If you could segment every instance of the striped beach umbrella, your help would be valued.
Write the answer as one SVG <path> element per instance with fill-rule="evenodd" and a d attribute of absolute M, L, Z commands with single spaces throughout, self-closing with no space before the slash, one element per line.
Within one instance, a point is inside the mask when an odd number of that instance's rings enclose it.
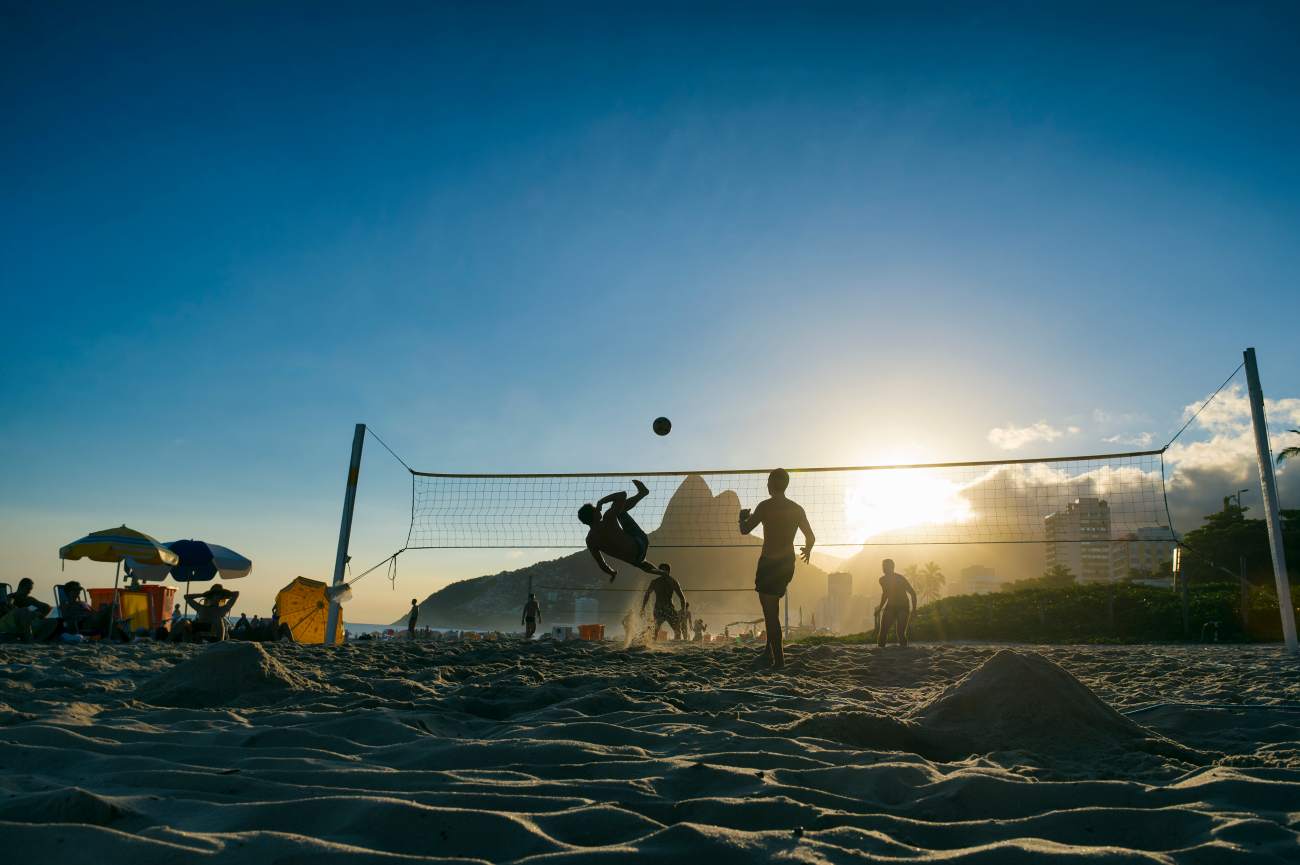
<path fill-rule="evenodd" d="M 151 536 L 124 526 L 94 532 L 60 548 L 59 557 L 65 560 L 76 560 L 87 558 L 95 561 L 120 563 L 128 558 L 146 565 L 163 565 L 172 566 L 179 563 L 180 557 Z"/>

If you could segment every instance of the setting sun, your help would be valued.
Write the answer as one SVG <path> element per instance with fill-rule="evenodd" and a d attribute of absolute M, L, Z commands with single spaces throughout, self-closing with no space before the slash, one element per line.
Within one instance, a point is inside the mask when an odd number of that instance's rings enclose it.
<path fill-rule="evenodd" d="M 889 531 L 923 525 L 965 523 L 975 518 L 971 503 L 961 495 L 963 486 L 928 470 L 902 469 L 887 469 L 863 473 L 845 491 L 845 520 L 849 528 L 865 542 Z"/>

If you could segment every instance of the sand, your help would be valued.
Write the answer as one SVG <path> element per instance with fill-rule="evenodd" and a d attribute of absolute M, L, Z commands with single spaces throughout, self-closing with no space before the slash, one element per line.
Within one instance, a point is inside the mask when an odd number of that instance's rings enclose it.
<path fill-rule="evenodd" d="M 1273 647 L 1057 647 L 919 646 L 906 650 L 840 646 L 791 647 L 789 671 L 772 675 L 753 666 L 754 648 L 623 649 L 611 644 L 417 644 L 369 642 L 338 648 L 235 644 L 215 647 L 0 645 L 0 833 L 7 862 L 288 863 L 442 861 L 648 862 L 881 861 L 1300 862 L 1300 664 Z"/>

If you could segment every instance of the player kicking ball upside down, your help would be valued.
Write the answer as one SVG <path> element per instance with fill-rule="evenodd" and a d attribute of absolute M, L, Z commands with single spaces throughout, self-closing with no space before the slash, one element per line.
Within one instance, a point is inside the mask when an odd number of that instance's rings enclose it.
<path fill-rule="evenodd" d="M 660 574 L 665 572 L 645 561 L 650 546 L 647 535 L 628 512 L 648 494 L 648 488 L 639 480 L 633 480 L 637 493 L 629 498 L 625 491 L 619 491 L 602 498 L 595 504 L 585 503 L 578 511 L 578 520 L 590 527 L 585 542 L 600 569 L 609 576 L 611 583 L 618 573 L 605 561 L 605 555 L 624 561 L 647 573 Z M 602 508 L 608 504 L 610 508 L 602 514 Z"/>
<path fill-rule="evenodd" d="M 759 504 L 752 513 L 747 508 L 739 511 L 739 531 L 746 536 L 761 524 L 764 530 L 762 550 L 756 569 L 755 586 L 764 615 L 767 643 L 764 655 L 767 663 L 776 670 L 784 667 L 783 643 L 779 613 L 779 605 L 794 574 L 796 561 L 793 545 L 796 531 L 801 531 L 805 541 L 800 553 L 804 562 L 808 562 L 816 540 L 803 507 L 785 496 L 791 477 L 786 470 L 778 468 L 770 473 L 767 484 L 770 497 Z"/>

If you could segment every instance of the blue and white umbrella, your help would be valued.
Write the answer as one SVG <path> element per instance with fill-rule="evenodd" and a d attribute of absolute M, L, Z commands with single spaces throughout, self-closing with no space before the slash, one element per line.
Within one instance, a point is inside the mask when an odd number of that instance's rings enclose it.
<path fill-rule="evenodd" d="M 218 577 L 228 580 L 246 576 L 252 571 L 252 561 L 224 546 L 201 541 L 189 540 L 179 540 L 163 544 L 180 559 L 176 565 L 166 566 L 142 564 L 128 558 L 126 562 L 128 576 L 145 581 L 161 581 L 170 576 L 180 582 L 206 582 Z"/>

